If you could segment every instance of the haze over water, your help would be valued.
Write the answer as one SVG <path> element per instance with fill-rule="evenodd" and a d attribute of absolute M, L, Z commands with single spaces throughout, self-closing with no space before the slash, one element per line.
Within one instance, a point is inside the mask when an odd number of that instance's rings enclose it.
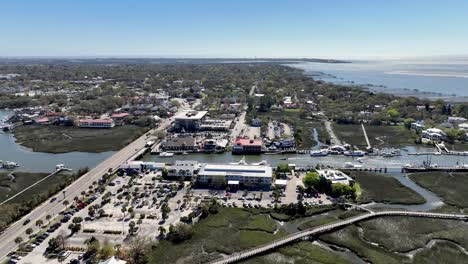
<path fill-rule="evenodd" d="M 386 86 L 384 87 L 372 87 L 382 91 L 398 89 L 407 89 L 411 90 L 416 89 L 422 92 L 439 93 L 446 95 L 468 96 L 468 60 L 450 61 L 441 60 L 439 61 L 408 61 L 391 60 L 387 61 L 352 61 L 352 63 L 318 63 L 308 62 L 289 65 L 291 66 L 303 69 L 310 74 L 316 79 L 320 79 L 329 82 L 342 84 Z M 414 91 L 402 91 L 402 94 L 408 94 Z M 435 95 L 427 95 L 432 98 Z"/>

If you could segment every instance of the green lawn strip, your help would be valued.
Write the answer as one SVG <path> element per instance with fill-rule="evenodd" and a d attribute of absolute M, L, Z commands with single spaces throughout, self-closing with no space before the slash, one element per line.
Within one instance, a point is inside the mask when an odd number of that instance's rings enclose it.
<path fill-rule="evenodd" d="M 444 199 L 444 203 L 461 208 L 468 208 L 468 199 L 466 199 L 466 195 L 468 192 L 468 173 L 454 173 L 432 172 L 426 173 L 417 173 L 409 175 L 410 179 L 417 183 L 419 185 L 431 191 Z"/>
<path fill-rule="evenodd" d="M 417 193 L 401 184 L 397 179 L 376 173 L 362 172 L 351 172 L 350 176 L 354 178 L 360 186 L 361 190 L 361 194 L 358 200 L 360 203 L 379 202 L 384 203 L 413 204 L 422 204 L 426 202 L 424 198 Z"/>
<path fill-rule="evenodd" d="M 111 129 L 97 129 L 59 126 L 54 126 L 20 126 L 15 128 L 14 132 L 18 143 L 26 147 L 31 148 L 35 151 L 53 153 L 61 153 L 77 151 L 86 152 L 100 152 L 118 150 L 133 141 L 147 131 L 148 129 L 131 125 L 121 126 L 115 127 Z"/>

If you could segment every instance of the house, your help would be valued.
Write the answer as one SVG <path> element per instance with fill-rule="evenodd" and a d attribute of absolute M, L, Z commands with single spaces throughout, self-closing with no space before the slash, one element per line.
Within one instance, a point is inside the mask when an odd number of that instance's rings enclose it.
<path fill-rule="evenodd" d="M 50 123 L 49 118 L 45 117 L 42 118 L 36 119 L 35 122 L 37 125 L 49 125 Z"/>
<path fill-rule="evenodd" d="M 182 131 L 197 131 L 199 130 L 201 125 L 204 120 L 207 113 L 207 111 L 200 111 L 188 110 L 180 113 L 174 116 L 175 124 L 174 126 L 175 130 Z"/>
<path fill-rule="evenodd" d="M 422 133 L 422 137 L 436 142 L 445 140 L 447 136 L 445 132 L 444 133 L 441 129 L 435 128 L 428 128 L 430 129 L 423 130 Z"/>
<path fill-rule="evenodd" d="M 291 148 L 295 147 L 295 142 L 294 138 L 286 138 L 288 139 L 284 139 L 279 142 L 279 147 L 284 149 Z"/>
<path fill-rule="evenodd" d="M 204 186 L 216 186 L 221 187 L 227 185 L 230 190 L 233 191 L 241 189 L 255 189 L 268 190 L 271 188 L 272 178 L 272 167 L 265 165 L 243 165 L 221 164 L 205 164 L 199 169 L 197 180 L 197 184 Z"/>
<path fill-rule="evenodd" d="M 224 152 L 226 148 L 228 141 L 224 139 L 225 140 L 218 140 L 210 139 L 206 139 L 203 143 L 203 152 L 208 153 L 217 153 Z"/>
<path fill-rule="evenodd" d="M 418 120 L 418 121 L 411 123 L 411 129 L 418 130 L 419 130 L 419 131 L 424 129 L 425 125 L 425 124 L 424 120 Z"/>
<path fill-rule="evenodd" d="M 344 173 L 338 170 L 328 169 L 324 169 L 326 170 L 317 170 L 317 173 L 322 177 L 326 178 L 326 179 L 331 181 L 332 185 L 334 183 L 339 183 L 348 185 L 352 182 L 354 181 L 354 180 Z"/>
<path fill-rule="evenodd" d="M 78 126 L 81 128 L 111 128 L 115 126 L 115 124 L 113 120 L 111 119 L 80 119 L 78 122 Z"/>
<path fill-rule="evenodd" d="M 115 123 L 121 125 L 124 123 L 125 119 L 126 119 L 130 116 L 129 115 L 128 113 L 115 113 L 111 115 L 111 119 L 114 120 Z"/>
<path fill-rule="evenodd" d="M 449 116 L 447 121 L 450 123 L 460 123 L 467 122 L 467 119 L 462 117 L 457 117 L 451 116 L 450 118 Z"/>
<path fill-rule="evenodd" d="M 118 120 L 122 120 L 128 117 L 129 115 L 129 113 L 115 113 L 111 115 L 111 117 L 114 121 Z"/>
<path fill-rule="evenodd" d="M 200 147 L 197 143 L 195 138 L 193 137 L 178 137 L 174 138 L 171 138 L 161 143 L 161 149 L 165 151 L 198 151 Z"/>
<path fill-rule="evenodd" d="M 458 125 L 458 129 L 459 129 L 463 130 L 468 131 L 468 123 L 462 123 Z"/>
<path fill-rule="evenodd" d="M 235 154 L 261 154 L 262 150 L 262 140 L 258 139 L 241 138 L 237 138 L 232 149 L 232 153 Z"/>

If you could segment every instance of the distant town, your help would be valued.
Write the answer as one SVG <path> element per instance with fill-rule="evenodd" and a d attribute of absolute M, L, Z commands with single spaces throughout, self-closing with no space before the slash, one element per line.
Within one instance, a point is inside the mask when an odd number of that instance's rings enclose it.
<path fill-rule="evenodd" d="M 22 171 L 22 163 L 16 160 L 5 160 L 0 162 L 0 213 L 6 217 L 0 217 L 0 258 L 9 263 L 229 263 L 237 262 L 266 263 L 278 252 L 296 260 L 304 253 L 342 263 L 348 258 L 359 259 L 358 263 L 406 262 L 420 258 L 431 249 L 425 245 L 431 238 L 454 242 L 446 247 L 458 247 L 467 242 L 453 233 L 444 233 L 434 226 L 464 230 L 466 203 L 459 199 L 467 190 L 468 154 L 468 104 L 399 96 L 372 92 L 364 87 L 350 87 L 328 83 L 305 76 L 301 70 L 270 61 L 236 63 L 206 61 L 186 63 L 124 63 L 111 60 L 107 63 L 91 61 L 87 64 L 63 63 L 18 63 L 14 61 L 0 65 L 0 126 L 5 136 L 13 137 L 16 144 L 36 153 L 92 153 L 113 152 L 95 167 L 73 170 L 62 162 L 47 172 Z M 395 221 L 406 225 L 400 236 L 419 235 L 426 232 L 410 226 L 425 226 L 431 235 L 419 249 L 395 248 L 392 226 L 396 225 Z M 345 63 L 340 61 L 319 61 L 325 63 Z M 380 224 L 383 230 L 373 230 Z"/>

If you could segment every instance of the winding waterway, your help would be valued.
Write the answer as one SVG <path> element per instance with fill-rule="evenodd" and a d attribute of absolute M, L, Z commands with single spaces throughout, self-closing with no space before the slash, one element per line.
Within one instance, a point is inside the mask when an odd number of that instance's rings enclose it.
<path fill-rule="evenodd" d="M 11 133 L 0 132 L 0 160 L 7 161 L 17 162 L 21 166 L 16 169 L 20 171 L 37 172 L 50 172 L 55 170 L 55 164 L 65 164 L 67 167 L 75 170 L 86 167 L 92 168 L 113 154 L 113 151 L 98 153 L 72 152 L 68 153 L 55 154 L 39 152 L 35 152 L 16 143 L 15 138 Z M 0 111 L 0 121 L 6 116 L 11 115 L 11 112 L 5 111 Z"/>

